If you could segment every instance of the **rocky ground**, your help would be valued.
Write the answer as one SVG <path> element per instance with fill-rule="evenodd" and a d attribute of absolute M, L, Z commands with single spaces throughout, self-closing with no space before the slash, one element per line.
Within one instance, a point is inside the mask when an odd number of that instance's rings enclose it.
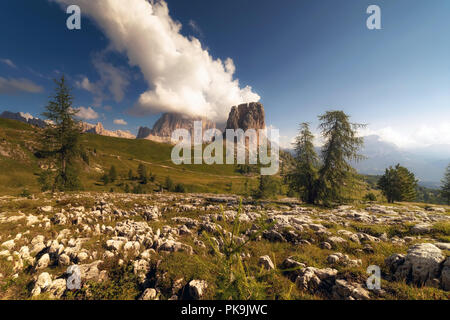
<path fill-rule="evenodd" d="M 41 194 L 30 199 L 5 196 L 0 198 L 0 299 L 214 299 L 222 297 L 221 260 L 228 237 L 242 244 L 239 254 L 248 277 L 261 285 L 260 293 L 250 292 L 248 298 L 271 299 L 449 299 L 450 292 L 450 208 L 409 204 L 393 205 L 365 204 L 329 209 L 305 206 L 293 200 L 254 203 L 244 199 L 240 215 L 238 197 L 200 194 L 159 194 L 139 195 L 104 193 L 78 193 L 74 194 Z M 381 290 L 370 290 L 367 286 L 367 269 L 371 264 L 381 268 Z M 80 271 L 81 289 L 68 290 L 76 284 L 75 271 Z M 236 216 L 240 222 L 240 232 L 231 234 Z"/>

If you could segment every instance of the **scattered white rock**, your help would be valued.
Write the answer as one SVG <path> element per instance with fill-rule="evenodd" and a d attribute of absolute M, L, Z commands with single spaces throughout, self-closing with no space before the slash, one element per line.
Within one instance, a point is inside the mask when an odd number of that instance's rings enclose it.
<path fill-rule="evenodd" d="M 207 290 L 208 285 L 206 281 L 202 280 L 191 280 L 193 281 L 189 282 L 189 291 L 190 295 L 194 300 L 198 300 L 202 298 L 205 293 L 206 288 Z"/>
<path fill-rule="evenodd" d="M 264 255 L 266 256 L 261 256 L 259 259 L 258 265 L 263 267 L 263 268 L 267 270 L 271 270 L 275 269 L 275 267 L 272 261 L 268 255 Z"/>

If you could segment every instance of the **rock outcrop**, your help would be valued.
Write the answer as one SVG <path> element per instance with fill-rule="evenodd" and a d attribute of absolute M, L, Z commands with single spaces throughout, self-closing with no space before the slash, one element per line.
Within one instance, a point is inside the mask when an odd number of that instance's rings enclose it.
<path fill-rule="evenodd" d="M 147 127 L 140 127 L 138 132 L 137 139 L 145 139 L 154 141 L 159 142 L 163 142 L 170 143 L 171 141 L 172 132 L 178 129 L 187 129 L 193 137 L 194 121 L 202 121 L 202 129 L 204 133 L 207 130 L 216 128 L 216 123 L 204 117 L 193 117 L 177 113 L 164 113 L 158 121 L 154 125 L 152 129 L 150 129 Z"/>
<path fill-rule="evenodd" d="M 440 249 L 434 245 L 429 243 L 422 243 L 410 247 L 406 255 L 398 254 L 392 255 L 386 259 L 385 263 L 389 268 L 395 280 L 405 280 L 420 286 L 426 286 L 439 287 L 442 282 L 442 286 L 448 290 L 448 272 L 445 268 L 445 257 Z M 444 277 L 440 280 L 441 276 Z M 444 271 L 443 275 L 441 271 Z"/>
<path fill-rule="evenodd" d="M 264 108 L 262 104 L 258 102 L 259 103 L 254 103 L 242 104 L 236 107 L 237 106 L 232 107 L 227 122 L 226 129 L 241 129 L 245 131 L 248 129 L 266 129 L 265 120 L 265 113 Z"/>

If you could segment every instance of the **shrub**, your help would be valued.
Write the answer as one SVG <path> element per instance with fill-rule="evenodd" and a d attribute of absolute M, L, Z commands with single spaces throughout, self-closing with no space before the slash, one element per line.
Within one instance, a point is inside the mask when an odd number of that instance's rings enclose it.
<path fill-rule="evenodd" d="M 177 184 L 174 189 L 174 192 L 181 193 L 185 193 L 186 191 L 186 189 L 184 185 L 182 184 Z"/>
<path fill-rule="evenodd" d="M 174 190 L 174 184 L 172 180 L 168 175 L 165 180 L 164 188 L 168 191 L 170 192 Z"/>
<path fill-rule="evenodd" d="M 21 197 L 30 198 L 31 196 L 31 194 L 27 189 L 23 189 L 19 196 Z"/>
<path fill-rule="evenodd" d="M 262 175 L 261 175 L 259 180 L 259 184 L 258 189 L 254 191 L 254 194 L 255 198 L 261 199 L 266 198 L 272 198 L 276 196 L 278 194 L 280 185 L 278 181 L 275 180 L 272 176 Z"/>
<path fill-rule="evenodd" d="M 370 192 L 366 194 L 363 198 L 364 201 L 377 201 L 376 195 L 372 192 Z"/>

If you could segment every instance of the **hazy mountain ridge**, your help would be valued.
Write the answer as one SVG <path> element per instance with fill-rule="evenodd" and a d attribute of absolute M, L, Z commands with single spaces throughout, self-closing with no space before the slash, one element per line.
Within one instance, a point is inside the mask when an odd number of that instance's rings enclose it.
<path fill-rule="evenodd" d="M 399 163 L 414 172 L 421 185 L 431 188 L 439 188 L 446 168 L 450 162 L 450 146 L 435 145 L 414 149 L 404 149 L 399 147 L 393 143 L 383 141 L 381 137 L 376 135 L 364 136 L 364 146 L 360 153 L 367 158 L 359 162 L 352 163 L 359 173 L 370 175 L 382 175 L 387 167 L 395 165 Z M 320 155 L 321 148 L 317 146 L 316 151 Z M 295 153 L 291 148 L 288 152 Z"/>
<path fill-rule="evenodd" d="M 354 165 L 356 169 L 361 173 L 366 174 L 372 174 L 376 175 L 383 174 L 387 167 L 399 163 L 404 166 L 413 171 L 422 184 L 431 187 L 438 187 L 443 176 L 446 168 L 450 161 L 450 145 L 445 148 L 439 145 L 433 145 L 421 148 L 413 148 L 405 149 L 397 147 L 395 144 L 383 141 L 379 136 L 371 135 L 364 138 L 364 147 L 361 153 L 368 158 Z"/>

